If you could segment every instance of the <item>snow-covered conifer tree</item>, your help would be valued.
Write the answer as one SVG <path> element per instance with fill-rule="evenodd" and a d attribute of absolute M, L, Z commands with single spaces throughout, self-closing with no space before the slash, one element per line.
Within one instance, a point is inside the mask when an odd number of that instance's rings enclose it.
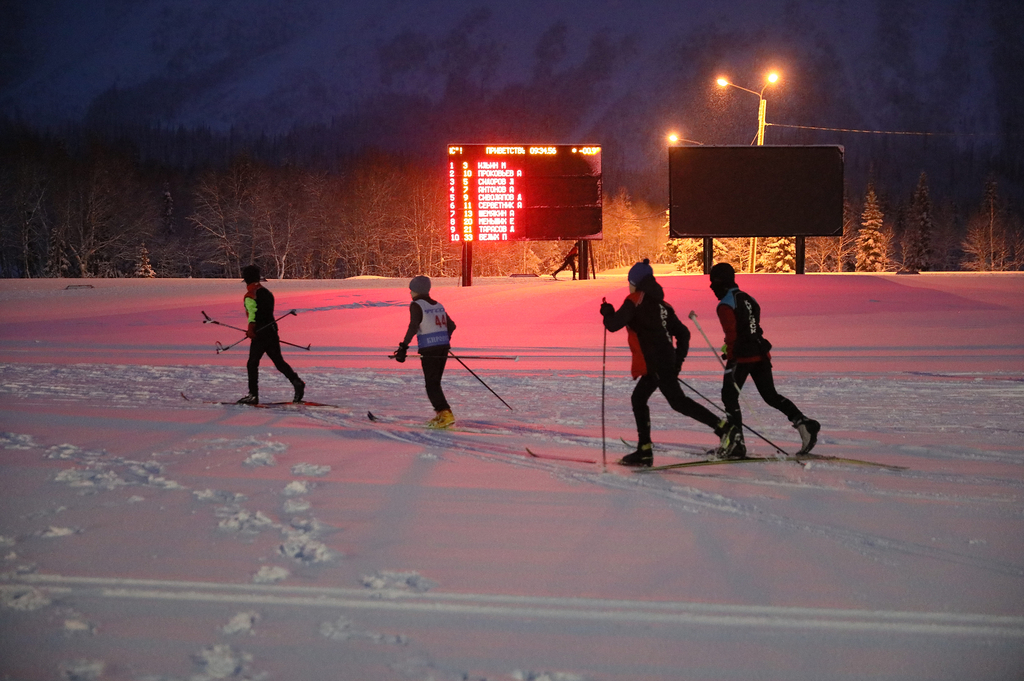
<path fill-rule="evenodd" d="M 148 251 L 144 243 L 143 243 L 140 248 L 138 261 L 137 261 L 134 273 L 134 277 L 145 278 L 156 278 L 156 273 L 151 264 Z"/>
<path fill-rule="evenodd" d="M 795 250 L 795 243 L 793 237 L 773 237 L 764 240 L 765 245 L 760 257 L 762 267 L 764 272 L 779 273 L 791 273 L 796 271 Z"/>
<path fill-rule="evenodd" d="M 932 239 L 934 231 L 934 224 L 931 213 L 931 201 L 929 195 L 927 174 L 922 172 L 915 190 L 903 237 L 903 265 L 905 269 L 912 271 L 925 271 L 931 268 L 933 257 Z"/>
<path fill-rule="evenodd" d="M 888 239 L 884 232 L 884 216 L 879 204 L 873 184 L 869 184 L 866 196 L 862 219 L 861 228 L 857 239 L 856 254 L 856 271 L 863 272 L 878 272 L 885 271 L 889 260 L 887 250 Z"/>

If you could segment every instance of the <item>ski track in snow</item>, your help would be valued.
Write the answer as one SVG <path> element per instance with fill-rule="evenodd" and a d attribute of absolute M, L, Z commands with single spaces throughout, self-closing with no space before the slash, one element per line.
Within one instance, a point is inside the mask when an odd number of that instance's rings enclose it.
<path fill-rule="evenodd" d="M 830 339 L 808 349 L 866 360 L 841 364 L 840 373 L 776 373 L 777 388 L 824 425 L 817 452 L 907 466 L 905 471 L 864 468 L 817 460 L 804 467 L 787 461 L 666 471 L 644 476 L 612 463 L 636 440 L 629 399 L 634 383 L 624 374 L 625 349 L 613 351 L 617 369 L 606 377 L 607 467 L 530 457 L 525 448 L 549 455 L 601 459 L 600 346 L 575 354 L 572 332 L 554 331 L 550 347 L 524 347 L 524 357 L 583 362 L 587 370 L 475 367 L 486 381 L 516 409 L 510 413 L 459 365 L 448 364 L 445 389 L 459 424 L 451 432 L 426 430 L 421 424 L 430 415 L 418 362 L 383 369 L 302 366 L 308 397 L 340 408 L 287 405 L 255 410 L 229 403 L 246 392 L 243 353 L 218 360 L 219 365 L 0 363 L 0 407 L 16 418 L 0 427 L 0 449 L 19 461 L 42 461 L 19 469 L 25 480 L 36 480 L 68 505 L 31 505 L 0 527 L 0 622 L 63 621 L 63 641 L 93 638 L 88 654 L 53 658 L 50 673 L 77 680 L 120 674 L 121 653 L 103 655 L 106 633 L 117 625 L 101 613 L 139 613 L 175 626 L 176 611 L 212 613 L 215 624 L 166 649 L 184 652 L 192 675 L 157 662 L 132 672 L 150 681 L 281 676 L 268 670 L 264 633 L 281 636 L 285 612 L 295 628 L 291 642 L 313 650 L 328 645 L 346 661 L 363 661 L 366 645 L 379 647 L 375 664 L 408 679 L 495 678 L 501 674 L 531 681 L 590 681 L 579 671 L 544 671 L 509 662 L 511 650 L 477 664 L 476 652 L 452 664 L 435 641 L 425 644 L 427 618 L 443 634 L 479 629 L 493 647 L 505 634 L 562 635 L 563 628 L 600 642 L 637 630 L 700 649 L 742 637 L 779 645 L 792 679 L 811 635 L 838 643 L 824 650 L 868 659 L 884 639 L 905 657 L 898 665 L 923 661 L 919 642 L 930 636 L 932 652 L 969 641 L 963 650 L 1006 657 L 1024 639 L 1024 617 L 985 592 L 983 581 L 1013 590 L 1024 574 L 1024 561 L 1007 536 L 1024 520 L 1023 378 L 1007 370 L 1020 350 L 1006 344 L 997 360 L 984 365 L 986 347 L 968 339 L 946 345 L 864 345 L 829 349 Z M 734 570 L 731 542 L 776 540 L 810 561 L 796 595 L 786 582 L 789 554 L 774 548 L 757 555 L 704 603 L 703 593 L 663 591 L 650 600 L 566 596 L 567 584 L 502 587 L 505 565 L 482 577 L 487 588 L 437 574 L 459 575 L 459 551 L 483 551 L 491 537 L 473 536 L 469 544 L 426 551 L 410 535 L 408 511 L 446 507 L 448 497 L 470 506 L 491 490 L 468 477 L 471 495 L 429 496 L 432 507 L 402 500 L 435 472 L 465 463 L 474 476 L 496 468 L 532 485 L 543 475 L 560 483 L 600 489 L 585 502 L 612 515 L 621 510 L 686 517 L 670 526 L 703 554 L 697 568 Z M 132 568 L 96 577 L 54 573 L 52 555 L 75 560 L 121 529 L 137 532 L 132 513 L 148 513 L 147 521 L 205 534 L 204 541 L 221 554 L 201 558 L 231 562 L 229 572 L 202 582 L 200 577 L 134 579 Z M 657 464 L 692 459 L 715 442 L 707 429 L 671 411 L 658 394 L 650 400 Z M 351 507 L 327 501 L 347 470 L 332 460 L 329 448 L 354 446 L 395 458 L 361 485 L 344 486 L 384 508 Z M 745 422 L 791 452 L 799 439 L 786 421 L 750 389 L 743 391 Z M 391 308 L 399 319 L 407 302 L 307 298 L 302 319 L 314 320 L 314 312 L 346 315 Z M 696 390 L 718 402 L 720 385 L 717 371 L 689 373 L 712 364 L 709 357 L 687 360 L 684 392 Z M 866 581 L 880 575 L 911 584 L 918 571 L 944 583 L 911 587 L 908 611 L 884 609 L 896 588 Z M 521 557 L 545 568 L 564 568 L 590 554 L 572 548 L 555 560 L 538 535 Z M 900 353 L 909 350 L 907 366 L 936 366 L 966 356 L 978 372 L 851 370 L 903 365 Z M 291 387 L 265 362 L 261 374 L 264 401 L 288 400 Z M 372 552 L 408 542 L 433 567 L 402 560 L 387 564 Z M 142 417 L 153 432 L 166 433 L 173 445 L 161 447 L 162 434 L 132 441 L 133 409 L 152 411 Z M 655 663 L 651 676 L 679 678 L 679 663 Z M 940 590 L 963 576 L 966 597 L 949 600 Z M 752 435 L 746 439 L 752 455 L 771 456 L 775 451 Z M 674 567 L 639 570 L 650 588 Z M 123 346 L 104 344 L 72 357 L 98 357 Z M 411 463 L 401 485 L 379 482 Z M 777 595 L 816 607 L 764 604 Z M 343 514 L 385 513 L 385 524 Z M 492 324 L 488 311 L 458 318 Z M 30 349 L 29 341 L 10 340 L 12 354 Z M 733 679 L 718 661 L 706 674 Z M 143 568 L 143 575 L 170 569 L 170 561 Z M 167 517 L 168 509 L 188 509 L 188 517 Z M 326 575 L 353 588 L 330 588 Z M 348 540 L 370 526 L 374 536 Z M 504 670 L 479 667 L 502 659 Z M 596 587 L 593 592 L 616 594 L 618 588 Z M 755 564 L 762 557 L 777 562 L 764 568 Z M 146 363 L 144 342 L 134 356 Z"/>
<path fill-rule="evenodd" d="M 864 555 L 908 554 L 969 565 L 1003 574 L 1024 574 L 1024 567 L 839 527 L 791 519 L 746 502 L 678 483 L 678 475 L 640 476 L 612 464 L 625 451 L 621 441 L 608 438 L 609 472 L 586 470 L 584 465 L 527 457 L 526 445 L 541 453 L 554 444 L 579 448 L 592 458 L 601 451 L 601 438 L 576 433 L 596 416 L 592 399 L 585 398 L 601 377 L 575 372 L 563 375 L 490 375 L 487 382 L 501 395 L 558 393 L 558 402 L 543 401 L 531 411 L 528 400 L 518 400 L 527 410 L 494 415 L 494 405 L 476 407 L 478 413 L 488 412 L 486 420 L 461 416 L 454 432 L 431 431 L 418 425 L 423 414 L 382 415 L 379 423 L 370 422 L 362 408 L 333 409 L 281 407 L 325 424 L 358 432 L 360 436 L 417 445 L 438 456 L 468 455 L 500 460 L 507 464 L 547 471 L 567 481 L 641 491 L 669 501 L 690 512 L 715 512 L 822 536 Z M 960 407 L 966 401 L 986 404 L 993 413 L 1007 414 L 1024 398 L 1024 385 L 1017 381 L 961 379 L 932 384 L 931 378 L 886 376 L 819 381 L 782 375 L 777 380 L 781 391 L 799 395 L 826 426 L 818 451 L 830 445 L 856 447 L 861 456 L 879 458 L 884 450 L 927 459 L 1023 462 L 1017 452 L 1000 447 L 1009 428 L 993 429 Z M 0 365 L 0 396 L 90 401 L 103 394 L 105 405 L 136 407 L 140 403 L 194 409 L 251 409 L 230 405 L 204 404 L 199 400 L 224 398 L 245 376 L 238 368 L 62 365 Z M 871 486 L 871 475 L 899 476 L 909 480 L 966 481 L 957 476 L 910 471 L 861 471 L 855 476 L 841 465 L 814 461 L 813 467 L 835 470 L 857 482 L 775 480 L 766 472 L 748 484 L 959 503 L 1006 504 L 1016 498 L 931 494 Z M 392 403 L 394 395 L 422 392 L 422 378 L 415 372 L 397 375 L 347 370 L 303 372 L 308 385 L 314 388 L 318 399 L 345 406 L 347 396 L 359 395 L 366 405 Z M 161 464 L 107 457 L 65 445 L 66 453 L 51 446 L 48 454 L 94 467 L 86 471 L 66 471 L 61 483 L 107 488 L 139 483 L 174 489 L 178 484 L 160 477 Z M 893 401 L 909 406 L 879 422 L 879 430 L 969 434 L 973 442 L 992 441 L 993 449 L 942 444 L 882 446 L 869 441 L 828 437 L 828 431 L 840 431 Z M 748 422 L 770 439 L 794 448 L 792 428 L 772 410 L 748 398 Z M 244 465 L 275 465 L 274 453 L 284 452 L 284 445 L 251 437 L 233 441 L 208 440 L 202 448 L 236 448 L 248 452 Z M 281 553 L 301 562 L 328 560 L 329 550 L 313 537 L 304 537 L 313 547 L 291 544 Z M 445 387 L 450 395 L 471 395 L 482 389 L 472 377 L 446 372 Z M 626 433 L 633 423 L 622 419 L 622 396 L 628 396 L 633 384 L 620 378 L 609 380 L 607 388 L 619 400 L 615 430 Z M 659 427 L 678 427 L 680 418 L 656 400 L 652 399 L 652 423 L 656 441 Z M 252 521 L 245 510 L 242 518 L 222 525 L 244 533 L 265 529 L 273 523 Z M 1024 490 L 1024 480 L 973 478 L 972 485 L 992 483 Z M 656 452 L 682 453 L 684 445 L 656 446 Z M 17 434 L 7 436 L 4 446 L 25 447 Z M 696 446 L 682 458 L 699 457 L 703 447 Z M 292 473 L 311 476 L 323 473 L 300 468 Z M 762 469 L 795 464 L 748 464 Z M 184 401 L 170 386 L 178 386 L 191 401 Z M 552 403 L 559 405 L 555 414 L 542 414 Z M 764 447 L 748 434 L 752 449 Z"/>

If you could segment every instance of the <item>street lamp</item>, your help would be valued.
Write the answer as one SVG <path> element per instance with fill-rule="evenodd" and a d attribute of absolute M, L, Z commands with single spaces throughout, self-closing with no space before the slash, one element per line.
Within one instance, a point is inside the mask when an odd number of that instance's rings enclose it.
<path fill-rule="evenodd" d="M 766 101 L 763 95 L 765 89 L 768 85 L 773 84 L 778 81 L 779 77 L 776 72 L 771 72 L 767 77 L 764 85 L 759 92 L 748 89 L 730 82 L 724 78 L 719 78 L 716 83 L 722 87 L 733 87 L 746 92 L 753 94 L 759 98 L 758 123 L 758 129 L 756 143 L 759 146 L 763 145 L 765 121 Z"/>
<path fill-rule="evenodd" d="M 776 72 L 770 72 L 766 78 L 766 81 L 759 92 L 748 89 L 730 82 L 724 78 L 717 78 L 717 84 L 722 87 L 733 87 L 746 92 L 753 94 L 758 97 L 759 101 L 758 118 L 758 127 L 756 141 L 756 146 L 762 146 L 764 139 L 764 130 L 766 123 L 765 115 L 766 109 L 766 101 L 763 95 L 765 89 L 768 85 L 773 84 L 778 81 L 779 77 Z M 748 271 L 753 274 L 755 267 L 757 237 L 752 237 L 750 242 L 749 261 Z"/>
<path fill-rule="evenodd" d="M 683 143 L 687 143 L 699 145 L 703 145 L 703 143 L 698 141 L 688 139 L 680 137 L 674 133 L 672 133 L 667 136 L 667 141 L 671 144 Z"/>

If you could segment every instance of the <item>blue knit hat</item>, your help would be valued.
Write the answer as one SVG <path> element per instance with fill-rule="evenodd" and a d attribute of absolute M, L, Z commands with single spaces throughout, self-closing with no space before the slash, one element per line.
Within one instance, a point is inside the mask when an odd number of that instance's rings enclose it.
<path fill-rule="evenodd" d="M 431 282 L 429 278 L 422 275 L 420 275 L 415 277 L 410 281 L 409 286 L 410 291 L 417 295 L 426 295 L 429 293 L 431 286 Z"/>
<path fill-rule="evenodd" d="M 653 276 L 653 269 L 649 263 L 649 259 L 645 258 L 642 262 L 638 262 L 631 267 L 628 274 L 628 282 L 635 286 L 639 285 L 643 280 L 650 276 Z"/>

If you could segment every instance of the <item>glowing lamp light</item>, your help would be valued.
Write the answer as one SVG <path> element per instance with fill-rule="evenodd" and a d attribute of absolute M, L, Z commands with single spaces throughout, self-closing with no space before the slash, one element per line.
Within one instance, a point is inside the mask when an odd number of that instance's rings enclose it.
<path fill-rule="evenodd" d="M 723 78 L 719 78 L 717 81 L 717 85 L 724 87 L 729 85 L 729 81 Z"/>
<path fill-rule="evenodd" d="M 779 77 L 777 73 L 773 72 L 768 75 L 767 79 L 769 83 L 776 83 Z M 721 83 L 721 81 L 718 82 Z"/>
<path fill-rule="evenodd" d="M 667 136 L 669 137 L 667 138 L 670 143 L 674 144 L 679 141 L 679 137 L 675 134 L 674 133 Z"/>

